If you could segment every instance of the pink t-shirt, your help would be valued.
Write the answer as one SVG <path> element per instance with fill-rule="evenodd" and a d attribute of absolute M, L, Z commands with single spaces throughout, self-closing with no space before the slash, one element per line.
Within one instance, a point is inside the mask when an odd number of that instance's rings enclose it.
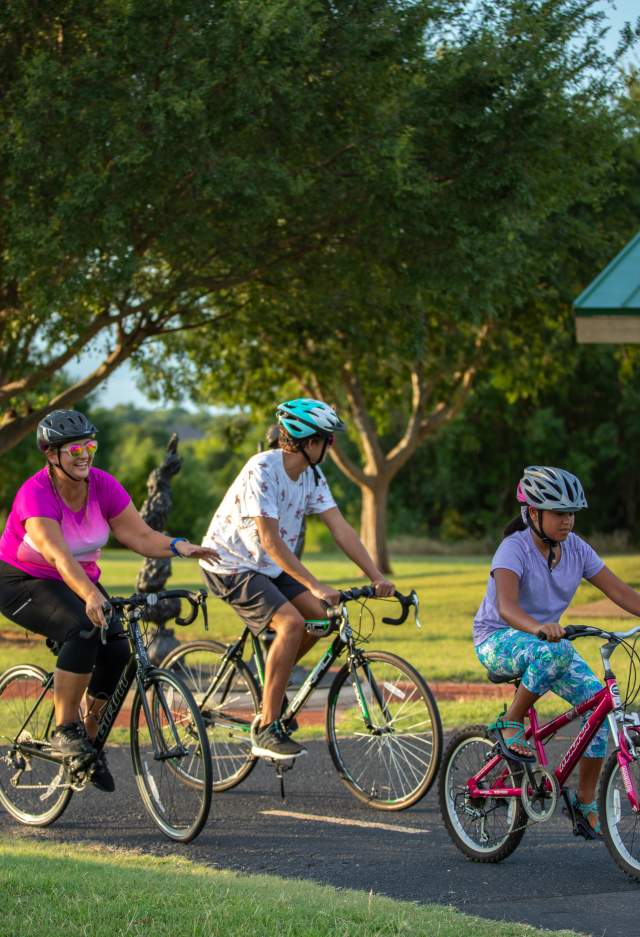
<path fill-rule="evenodd" d="M 35 517 L 50 518 L 58 522 L 70 551 L 92 581 L 98 581 L 100 569 L 97 563 L 103 546 L 108 542 L 110 530 L 108 521 L 122 513 L 131 499 L 123 487 L 111 474 L 96 468 L 90 468 L 87 503 L 76 513 L 66 505 L 53 487 L 47 469 L 44 468 L 23 483 L 16 495 L 3 533 L 0 539 L 0 559 L 36 578 L 62 580 L 60 574 L 38 551 L 25 530 L 25 520 Z"/>

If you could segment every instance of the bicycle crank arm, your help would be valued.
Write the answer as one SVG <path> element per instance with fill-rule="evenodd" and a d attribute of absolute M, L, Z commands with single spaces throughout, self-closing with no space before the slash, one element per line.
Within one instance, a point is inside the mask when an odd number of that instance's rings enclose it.
<path fill-rule="evenodd" d="M 160 752 L 153 756 L 155 761 L 162 761 L 177 758 L 182 758 L 188 756 L 188 750 L 181 746 L 177 746 L 165 752 Z"/>

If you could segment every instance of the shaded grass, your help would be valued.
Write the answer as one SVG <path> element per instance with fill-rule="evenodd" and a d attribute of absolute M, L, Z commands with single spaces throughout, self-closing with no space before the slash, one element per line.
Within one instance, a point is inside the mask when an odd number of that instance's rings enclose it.
<path fill-rule="evenodd" d="M 422 906 L 362 892 L 340 890 L 303 881 L 214 870 L 178 857 L 160 858 L 101 847 L 69 846 L 16 839 L 0 846 L 0 880 L 3 897 L 3 933 L 31 937 L 125 937 L 267 937 L 397 937 L 401 935 L 437 935 L 441 937 L 552 937 L 569 937 L 574 931 L 543 931 L 523 924 L 488 921 L 468 916 L 448 907 L 433 905 Z"/>

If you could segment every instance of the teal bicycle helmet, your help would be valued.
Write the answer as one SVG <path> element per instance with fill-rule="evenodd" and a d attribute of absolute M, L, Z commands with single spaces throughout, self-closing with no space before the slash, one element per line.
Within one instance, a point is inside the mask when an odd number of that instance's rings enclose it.
<path fill-rule="evenodd" d="M 303 439 L 315 435 L 330 437 L 333 433 L 345 430 L 345 426 L 332 407 L 321 401 L 309 398 L 299 398 L 282 403 L 278 406 L 276 412 L 276 417 L 279 423 L 290 437 L 294 439 Z"/>

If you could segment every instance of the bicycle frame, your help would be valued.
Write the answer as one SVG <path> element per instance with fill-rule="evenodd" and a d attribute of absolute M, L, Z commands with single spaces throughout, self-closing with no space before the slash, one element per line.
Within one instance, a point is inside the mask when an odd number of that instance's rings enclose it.
<path fill-rule="evenodd" d="M 539 724 L 535 707 L 531 707 L 527 714 L 529 725 L 525 734 L 525 739 L 532 739 L 539 764 L 546 769 L 549 764 L 543 742 L 561 729 L 590 710 L 589 716 L 553 772 L 561 789 L 601 725 L 608 719 L 616 747 L 618 760 L 624 785 L 634 812 L 640 812 L 640 801 L 628 767 L 637 756 L 625 730 L 623 709 L 616 679 L 608 667 L 608 656 L 606 656 L 605 686 L 586 700 L 544 724 Z M 522 787 L 502 787 L 498 785 L 487 788 L 478 787 L 483 780 L 503 759 L 503 754 L 496 754 L 468 783 L 469 794 L 474 798 L 521 797 Z M 499 782 L 509 771 L 506 766 L 504 773 L 498 777 Z M 622 723 L 623 731 L 619 732 L 617 723 Z"/>
<path fill-rule="evenodd" d="M 135 612 L 129 617 L 123 611 L 122 619 L 127 622 L 127 636 L 131 649 L 131 656 L 111 696 L 104 707 L 94 745 L 98 753 L 104 746 L 113 726 L 124 704 L 127 694 L 134 683 L 138 683 L 143 708 L 150 730 L 154 723 L 144 691 L 145 679 L 148 673 L 154 669 L 150 663 L 137 622 Z M 17 745 L 22 753 L 57 763 L 62 763 L 66 757 L 56 752 L 49 752 L 28 742 L 21 742 Z M 40 704 L 53 679 L 53 674 L 49 674 L 42 691 L 17 736 L 18 738 Z M 163 759 L 176 755 L 176 750 L 165 751 L 158 745 L 155 731 L 150 731 L 155 759 Z M 166 701 L 160 692 L 160 700 L 172 730 L 177 748 L 182 750 L 173 720 L 170 715 Z M 51 716 L 46 730 L 50 728 Z"/>
<path fill-rule="evenodd" d="M 286 725 L 303 707 L 317 686 L 346 648 L 349 650 L 348 659 L 350 663 L 357 662 L 359 658 L 359 651 L 355 644 L 346 606 L 342 606 L 341 615 L 342 624 L 339 631 L 322 657 L 309 674 L 283 713 L 281 718 Z M 242 658 L 246 641 L 250 635 L 252 643 L 252 653 L 261 690 L 264 686 L 265 676 L 265 656 L 260 639 L 246 627 L 239 639 L 229 646 L 224 656 L 218 673 L 206 691 L 200 706 L 201 710 L 223 680 L 226 674 L 228 662 L 235 658 Z M 356 669 L 352 667 L 351 671 L 357 696 L 367 728 L 372 728 L 369 712 Z M 376 685 L 371 683 L 381 708 L 386 710 L 383 698 Z M 232 670 L 228 676 L 232 680 Z"/>

